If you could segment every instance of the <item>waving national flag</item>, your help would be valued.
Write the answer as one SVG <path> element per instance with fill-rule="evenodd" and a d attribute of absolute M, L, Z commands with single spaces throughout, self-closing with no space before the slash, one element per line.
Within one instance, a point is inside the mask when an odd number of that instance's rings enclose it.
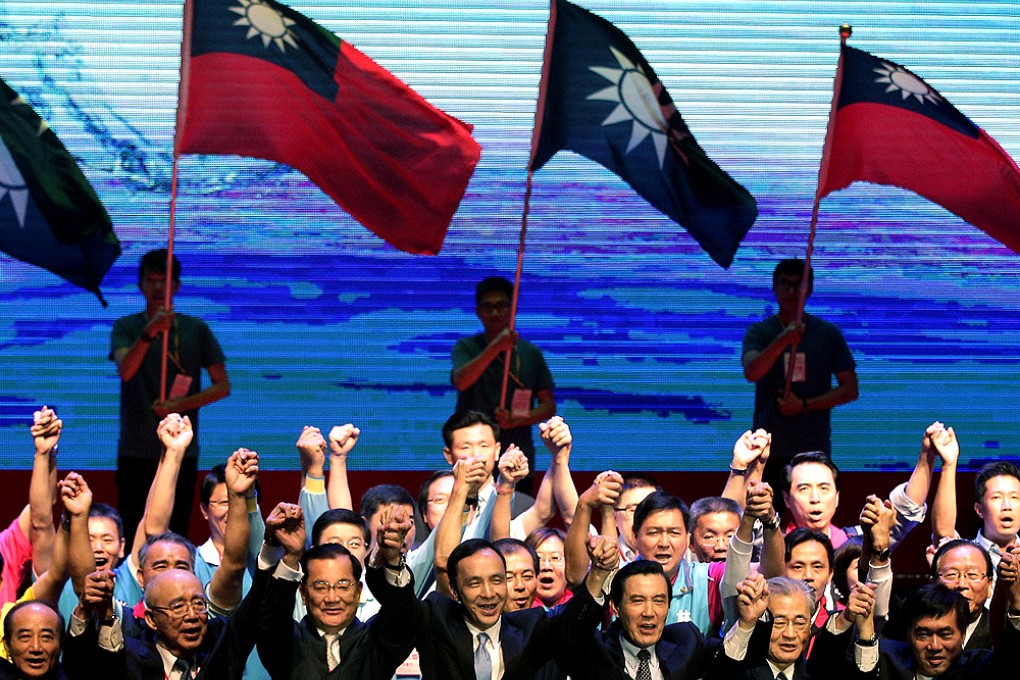
<path fill-rule="evenodd" d="M 758 215 L 755 199 L 707 156 L 695 140 L 653 69 L 627 36 L 608 21 L 564 0 L 552 0 L 548 37 L 536 119 L 535 143 L 530 168 L 538 171 L 558 150 L 569 150 L 593 160 L 621 177 L 642 197 L 687 230 L 715 262 L 728 268 L 740 243 Z"/>
<path fill-rule="evenodd" d="M 109 215 L 75 161 L 54 133 L 21 96 L 0 79 L 0 250 L 22 261 L 45 268 L 72 283 L 95 294 L 106 307 L 98 286 L 122 250 L 113 229 Z"/>
<path fill-rule="evenodd" d="M 844 44 L 837 71 L 835 97 L 819 176 L 818 199 L 857 181 L 896 186 L 913 191 L 956 214 L 1015 251 L 1020 253 L 1020 168 L 998 144 L 919 77 L 897 64 Z"/>
<path fill-rule="evenodd" d="M 437 254 L 480 155 L 480 148 L 471 135 L 471 127 L 437 109 L 373 61 L 308 18 L 272 0 L 186 0 L 177 153 L 233 154 L 279 161 L 301 171 L 363 225 L 399 249 L 414 253 Z"/>

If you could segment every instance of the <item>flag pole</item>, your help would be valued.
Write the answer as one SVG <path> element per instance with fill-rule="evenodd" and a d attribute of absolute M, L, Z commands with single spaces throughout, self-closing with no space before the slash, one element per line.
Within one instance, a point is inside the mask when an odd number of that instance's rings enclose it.
<path fill-rule="evenodd" d="M 510 330 L 514 331 L 517 310 L 527 227 L 527 218 L 529 213 L 533 182 L 533 165 L 540 137 L 547 95 L 548 71 L 551 59 L 557 12 L 556 0 L 550 0 L 550 13 L 541 75 L 530 151 L 519 241 L 517 263 L 510 312 Z M 507 395 L 512 348 L 506 353 L 499 405 L 500 409 L 504 407 Z"/>
<path fill-rule="evenodd" d="M 802 323 L 807 294 L 810 284 L 810 269 L 821 197 L 820 192 L 822 188 L 826 184 L 833 131 L 833 124 L 841 87 L 843 68 L 842 48 L 852 33 L 852 26 L 843 23 L 839 28 L 841 43 L 841 50 L 834 82 L 834 90 L 820 164 L 818 182 L 814 199 L 803 274 L 800 287 L 796 321 L 798 325 Z M 788 397 L 791 391 L 793 375 L 796 364 L 796 355 L 797 343 L 791 346 L 784 391 L 784 397 Z"/>
<path fill-rule="evenodd" d="M 173 274 L 176 210 L 178 187 L 179 152 L 182 123 L 186 116 L 188 83 L 190 68 L 190 53 L 193 18 L 193 8 L 191 0 L 186 0 L 184 4 L 182 28 L 182 43 L 178 103 L 173 146 L 173 157 L 167 243 L 166 283 L 165 288 L 164 309 L 171 310 L 173 286 L 172 279 Z M 163 332 L 160 381 L 160 402 L 165 401 L 167 396 L 167 377 L 169 338 L 169 331 Z"/>

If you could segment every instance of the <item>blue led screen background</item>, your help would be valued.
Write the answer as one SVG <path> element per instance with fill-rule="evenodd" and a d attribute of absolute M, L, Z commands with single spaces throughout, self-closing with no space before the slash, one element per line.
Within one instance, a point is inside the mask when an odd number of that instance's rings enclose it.
<path fill-rule="evenodd" d="M 843 21 L 855 25 L 853 45 L 912 68 L 1018 159 L 1020 155 L 1020 18 L 1014 0 L 974 2 L 701 2 L 582 2 L 629 34 L 661 78 L 695 136 L 713 159 L 755 195 L 762 213 L 727 271 L 716 266 L 679 227 L 650 207 L 614 175 L 585 159 L 562 152 L 535 176 L 518 323 L 520 333 L 543 348 L 556 380 L 559 410 L 575 431 L 575 469 L 723 470 L 733 441 L 750 424 L 754 388 L 742 379 L 739 344 L 746 326 L 774 311 L 769 276 L 778 258 L 803 256 Z M 291 5 L 363 51 L 446 112 L 474 125 L 484 153 L 438 257 L 401 254 L 360 226 L 299 173 L 273 163 L 227 156 L 185 156 L 181 161 L 176 250 L 185 268 L 177 308 L 209 320 L 227 355 L 233 395 L 202 411 L 202 466 L 213 465 L 241 444 L 261 452 L 268 470 L 297 467 L 294 443 L 301 426 L 355 422 L 364 432 L 351 467 L 358 469 L 428 469 L 441 464 L 439 427 L 454 408 L 448 353 L 456 339 L 481 328 L 473 313 L 473 285 L 487 274 L 513 275 L 548 9 L 543 0 L 508 3 L 479 0 L 297 0 Z M 118 377 L 107 356 L 112 320 L 143 308 L 135 277 L 140 254 L 165 243 L 180 50 L 181 2 L 0 0 L 0 76 L 30 101 L 76 157 L 107 207 L 125 251 L 102 285 L 110 307 L 49 273 L 0 254 L 0 467 L 29 467 L 27 424 L 36 405 L 53 404 L 65 421 L 62 468 L 112 468 L 118 429 Z M 1019 452 L 1020 257 L 933 203 L 901 190 L 858 183 L 823 200 L 815 256 L 816 286 L 807 308 L 841 326 L 858 362 L 861 397 L 833 414 L 835 461 L 848 470 L 913 466 L 924 427 L 937 417 L 957 428 L 966 464 Z"/>

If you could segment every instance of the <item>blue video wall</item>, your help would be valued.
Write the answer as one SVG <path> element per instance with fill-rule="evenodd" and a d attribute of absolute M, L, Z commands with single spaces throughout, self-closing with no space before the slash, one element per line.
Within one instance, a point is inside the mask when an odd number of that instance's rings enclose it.
<path fill-rule="evenodd" d="M 911 68 L 1016 157 L 1020 159 L 1020 17 L 1015 0 L 818 2 L 586 0 L 579 3 L 626 31 L 655 69 L 702 148 L 757 199 L 760 215 L 728 270 L 716 266 L 685 231 L 644 202 L 618 177 L 585 159 L 563 151 L 535 175 L 518 318 L 520 334 L 543 348 L 555 378 L 558 409 L 575 432 L 574 469 L 725 470 L 733 440 L 750 425 L 754 389 L 741 375 L 741 340 L 746 326 L 776 311 L 769 279 L 776 260 L 804 255 L 843 22 L 854 25 L 853 45 Z M 356 423 L 364 432 L 351 464 L 354 469 L 430 469 L 442 464 L 440 428 L 457 401 L 449 379 L 451 347 L 457 338 L 480 331 L 472 297 L 476 281 L 493 273 L 513 278 L 549 6 L 547 0 L 296 0 L 290 5 L 353 44 L 441 109 L 473 125 L 483 155 L 438 256 L 415 256 L 398 251 L 359 225 L 300 173 L 273 163 L 230 156 L 184 156 L 180 165 L 176 251 L 184 265 L 176 307 L 207 319 L 227 354 L 233 395 L 202 411 L 202 466 L 211 466 L 240 445 L 260 451 L 265 469 L 296 468 L 295 440 L 302 426 Z M 124 251 L 101 287 L 110 307 L 52 274 L 0 254 L 0 468 L 30 467 L 32 447 L 26 428 L 37 405 L 53 405 L 65 421 L 62 468 L 112 468 L 118 433 L 118 376 L 107 356 L 113 320 L 145 306 L 135 282 L 139 257 L 166 243 L 183 3 L 145 0 L 0 0 L 0 76 L 30 102 L 75 156 L 109 211 Z M 857 362 L 861 397 L 833 414 L 833 449 L 836 462 L 847 470 L 912 468 L 924 428 L 937 418 L 956 428 L 967 464 L 1020 451 L 1020 256 L 931 202 L 899 189 L 857 184 L 822 201 L 814 260 L 817 284 L 806 308 L 842 327 Z M 0 228 L 9 228 L 10 192 L 0 198 Z"/>

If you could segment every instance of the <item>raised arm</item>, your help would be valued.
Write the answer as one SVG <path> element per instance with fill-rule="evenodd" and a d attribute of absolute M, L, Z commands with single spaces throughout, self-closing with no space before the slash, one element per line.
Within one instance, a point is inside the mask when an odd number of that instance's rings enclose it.
<path fill-rule="evenodd" d="M 131 553 L 135 564 L 139 563 L 138 554 L 148 537 L 167 532 L 173 510 L 178 477 L 185 453 L 193 438 L 194 434 L 189 417 L 171 413 L 158 424 L 157 433 L 163 447 L 161 457 L 149 491 L 143 516 L 140 524 L 141 530 L 136 533 Z"/>
<path fill-rule="evenodd" d="M 353 501 L 348 479 L 347 463 L 348 455 L 356 444 L 360 435 L 360 429 L 350 423 L 340 426 L 334 426 L 329 433 L 330 463 L 330 475 L 328 489 L 329 505 L 331 509 L 343 508 L 353 510 Z"/>
<path fill-rule="evenodd" d="M 510 537 L 510 531 L 512 508 L 512 498 L 516 484 L 527 476 L 529 471 L 527 457 L 513 444 L 501 455 L 497 465 L 498 471 L 498 479 L 496 483 L 496 498 L 494 502 L 490 531 L 490 540 L 494 541 Z M 529 520 L 524 517 L 533 510 L 534 506 L 521 515 L 521 519 L 525 535 L 529 534 L 533 529 L 544 525 L 544 522 L 531 527 L 537 521 L 533 518 Z M 543 487 L 549 486 L 545 493 L 547 502 L 551 507 L 551 480 L 543 479 L 538 496 L 543 496 Z"/>
<path fill-rule="evenodd" d="M 225 480 L 228 496 L 228 510 L 224 540 L 224 548 L 220 566 L 215 571 L 209 585 L 209 600 L 223 611 L 230 611 L 242 600 L 243 578 L 246 569 L 250 536 L 248 517 L 247 495 L 257 479 L 259 467 L 259 458 L 256 452 L 241 448 L 234 452 L 227 461 L 225 472 Z"/>
<path fill-rule="evenodd" d="M 488 476 L 484 460 L 480 458 L 470 458 L 457 461 L 453 466 L 454 482 L 446 510 L 435 530 L 435 549 L 434 562 L 437 591 L 453 597 L 448 575 L 447 566 L 450 554 L 459 545 L 465 524 L 468 495 L 476 495 Z"/>
<path fill-rule="evenodd" d="M 874 495 L 869 495 L 860 517 L 860 521 L 869 549 L 862 551 L 858 575 L 858 581 L 875 584 L 875 608 L 874 617 L 878 625 L 882 625 L 889 615 L 889 608 L 892 591 L 892 570 L 890 558 L 893 530 L 897 520 L 892 501 L 882 500 Z"/>
<path fill-rule="evenodd" d="M 51 408 L 44 406 L 41 410 L 34 412 L 31 430 L 35 452 L 29 490 L 29 504 L 19 516 L 19 527 L 32 546 L 33 569 L 37 575 L 48 570 L 53 556 L 56 537 L 53 524 L 53 507 L 55 500 L 56 468 L 56 449 L 62 430 L 62 422 Z"/>
<path fill-rule="evenodd" d="M 759 458 L 767 459 L 770 451 L 771 437 L 765 430 L 760 429 L 755 432 L 749 430 L 744 432 L 734 444 L 729 474 L 721 497 L 729 498 L 744 506 L 746 495 L 747 484 L 752 474 L 756 472 L 759 480 L 764 464 L 758 465 Z"/>
<path fill-rule="evenodd" d="M 905 488 L 905 495 L 910 501 L 919 506 L 925 506 L 933 478 L 935 461 L 938 457 L 930 433 L 937 424 L 928 427 L 923 435 L 921 449 L 918 460 Z"/>
<path fill-rule="evenodd" d="M 603 589 L 608 579 L 619 567 L 620 555 L 617 540 L 600 535 L 589 537 L 587 543 L 587 552 L 591 566 L 585 580 L 585 585 L 592 598 L 597 599 L 604 596 Z"/>
<path fill-rule="evenodd" d="M 79 554 L 84 547 L 94 564 L 88 532 L 88 515 L 91 505 L 92 495 L 84 481 L 76 472 L 70 472 L 58 485 L 65 512 L 57 532 L 57 538 L 50 567 L 46 572 L 40 575 L 33 586 L 35 598 L 57 603 L 68 576 L 69 558 L 72 542 L 76 542 Z M 80 592 L 87 574 L 81 574 L 76 592 Z"/>
<path fill-rule="evenodd" d="M 76 472 L 70 472 L 59 489 L 67 517 L 67 523 L 69 532 L 68 559 L 68 570 L 75 593 L 81 596 L 87 576 L 96 569 L 95 556 L 92 547 L 88 523 L 93 496 L 91 491 L 84 478 Z"/>
<path fill-rule="evenodd" d="M 773 499 L 773 491 L 768 483 L 755 483 L 749 490 L 748 506 L 744 514 L 753 514 L 762 521 L 764 527 L 760 571 L 767 578 L 784 575 L 785 563 L 785 547 L 784 536 L 780 528 L 780 519 L 774 508 Z"/>
<path fill-rule="evenodd" d="M 607 513 L 611 515 L 622 489 L 623 481 L 621 476 L 613 471 L 605 471 L 597 476 L 590 487 L 580 496 L 574 516 L 574 520 L 569 527 L 565 544 L 565 577 L 571 587 L 578 587 L 586 577 L 589 567 L 589 559 L 587 547 L 590 526 L 593 512 L 597 510 L 603 513 L 603 522 Z"/>
<path fill-rule="evenodd" d="M 942 423 L 936 422 L 926 430 L 926 437 L 930 438 L 931 443 L 942 462 L 941 472 L 932 506 L 932 544 L 938 546 L 944 540 L 956 537 L 957 504 L 956 487 L 956 472 L 960 449 L 953 427 L 945 428 Z"/>
<path fill-rule="evenodd" d="M 1003 634 L 1006 626 L 1020 627 L 1020 543 L 1015 541 L 1002 552 L 990 606 L 989 626 L 994 649 L 999 650 L 1003 649 Z"/>
<path fill-rule="evenodd" d="M 568 529 L 572 522 L 578 499 L 578 494 L 570 472 L 569 461 L 572 448 L 572 435 L 566 422 L 558 415 L 539 425 L 540 436 L 552 456 L 546 475 L 552 479 L 552 491 L 555 502 L 565 525 Z"/>

